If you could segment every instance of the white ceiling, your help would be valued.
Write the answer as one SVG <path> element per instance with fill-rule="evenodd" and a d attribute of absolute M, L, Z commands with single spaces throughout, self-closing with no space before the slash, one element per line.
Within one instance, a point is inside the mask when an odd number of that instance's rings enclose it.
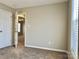
<path fill-rule="evenodd" d="M 15 8 L 20 8 L 29 7 L 42 5 L 48 4 L 52 4 L 59 3 L 67 1 L 68 0 L 0 0 L 0 3 L 2 3 L 10 7 Z"/>

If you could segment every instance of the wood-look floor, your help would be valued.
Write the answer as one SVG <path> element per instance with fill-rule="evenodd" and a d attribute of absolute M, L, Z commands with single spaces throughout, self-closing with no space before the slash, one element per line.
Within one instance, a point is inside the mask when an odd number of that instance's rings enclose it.
<path fill-rule="evenodd" d="M 67 56 L 67 54 L 63 53 L 56 52 L 45 50 L 38 49 L 32 48 L 20 48 L 8 47 L 9 48 L 0 49 L 0 59 L 68 59 Z"/>
<path fill-rule="evenodd" d="M 21 35 L 19 36 L 18 37 L 18 48 L 23 48 L 24 46 L 24 37 L 25 36 Z"/>

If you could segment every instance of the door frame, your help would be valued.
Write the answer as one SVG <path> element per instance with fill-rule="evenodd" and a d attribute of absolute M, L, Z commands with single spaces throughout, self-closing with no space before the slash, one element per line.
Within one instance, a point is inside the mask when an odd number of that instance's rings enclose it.
<path fill-rule="evenodd" d="M 18 13 L 16 11 L 15 15 L 14 28 L 14 42 L 15 48 L 17 48 L 18 42 Z M 26 35 L 27 23 L 27 18 L 26 20 L 27 16 L 26 18 L 26 11 L 25 13 L 25 19 L 24 32 L 24 47 L 26 47 Z"/>
<path fill-rule="evenodd" d="M 18 29 L 17 24 L 18 24 L 17 21 L 18 23 L 17 19 L 18 21 L 17 12 L 15 12 L 15 16 L 14 27 L 14 44 L 15 48 L 17 48 L 18 38 L 18 31 L 17 33 Z"/>

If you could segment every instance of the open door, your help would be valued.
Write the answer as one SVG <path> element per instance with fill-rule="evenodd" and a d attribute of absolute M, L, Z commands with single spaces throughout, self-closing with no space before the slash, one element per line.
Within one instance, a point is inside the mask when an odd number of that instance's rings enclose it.
<path fill-rule="evenodd" d="M 12 13 L 2 9 L 0 9 L 0 48 L 2 48 L 7 47 L 12 45 Z"/>

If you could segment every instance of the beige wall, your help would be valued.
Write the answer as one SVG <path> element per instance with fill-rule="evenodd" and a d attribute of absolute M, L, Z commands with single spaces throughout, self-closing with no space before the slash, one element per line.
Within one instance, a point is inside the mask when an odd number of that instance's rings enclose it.
<path fill-rule="evenodd" d="M 27 29 L 26 36 L 26 46 L 28 46 L 28 45 L 41 47 L 55 49 L 66 50 L 67 48 L 67 39 L 68 41 L 67 34 L 67 28 L 68 30 L 67 26 L 68 22 L 67 21 L 67 4 L 66 3 L 62 3 L 58 4 L 50 5 L 35 7 L 25 9 L 28 11 L 26 11 L 27 13 L 27 17 L 26 15 L 27 19 L 26 23 L 28 23 L 26 27 L 27 28 L 26 31 Z"/>

